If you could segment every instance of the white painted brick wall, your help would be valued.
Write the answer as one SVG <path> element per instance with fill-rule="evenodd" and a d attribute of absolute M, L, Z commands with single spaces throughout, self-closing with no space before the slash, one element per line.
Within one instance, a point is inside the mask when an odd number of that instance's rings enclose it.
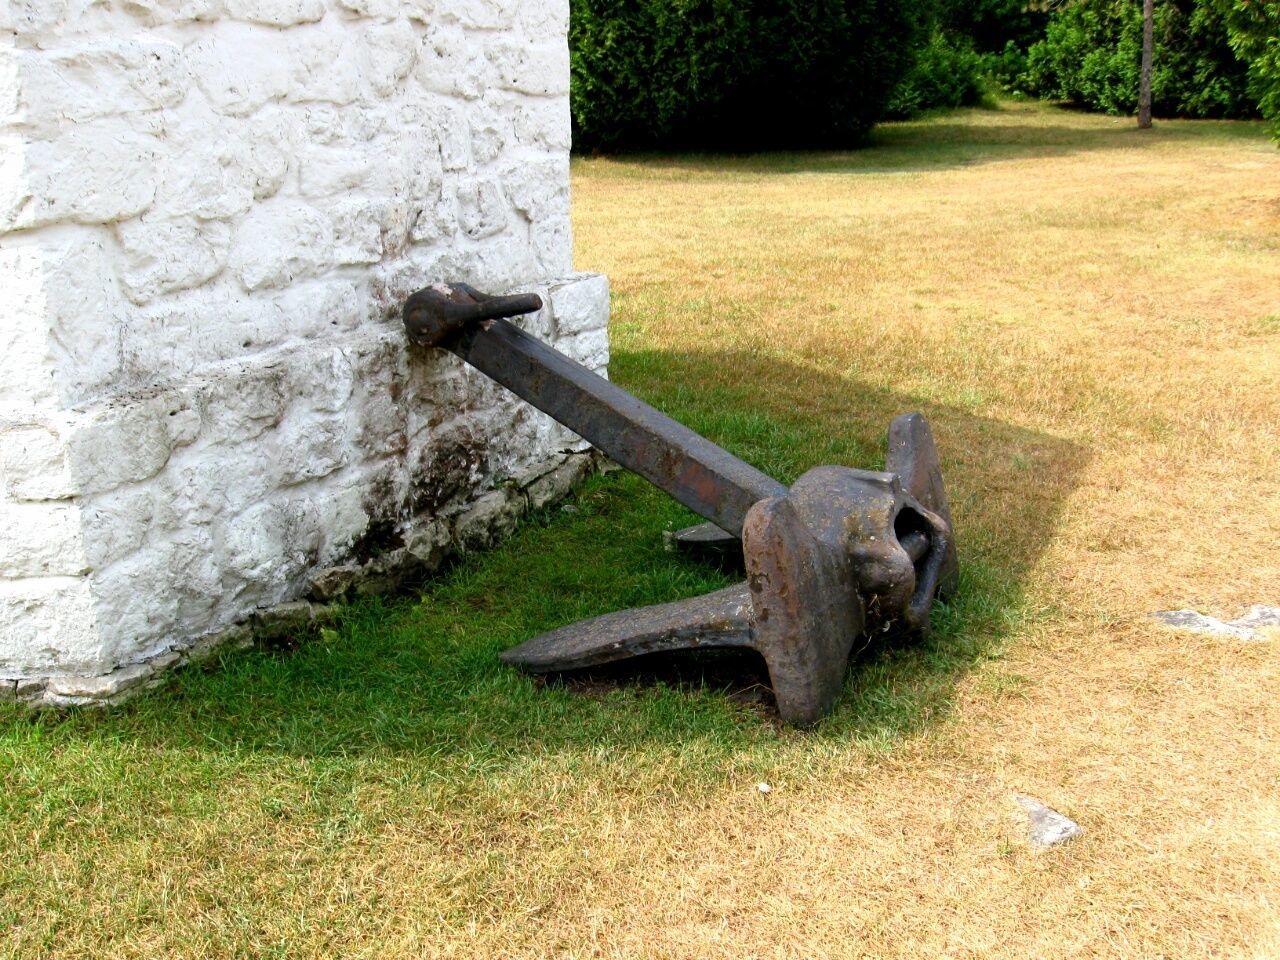
<path fill-rule="evenodd" d="M 143 662 L 162 665 L 252 613 L 305 595 L 319 580 L 383 552 L 383 563 L 486 542 L 531 504 L 538 507 L 580 473 L 577 438 L 444 353 L 406 349 L 397 310 L 406 295 L 433 281 L 463 280 L 493 291 L 540 290 L 549 305 L 526 326 L 601 371 L 607 363 L 607 285 L 602 277 L 572 274 L 568 205 L 568 0 L 0 0 L 0 675 L 57 703 L 107 695 L 139 682 Z"/>

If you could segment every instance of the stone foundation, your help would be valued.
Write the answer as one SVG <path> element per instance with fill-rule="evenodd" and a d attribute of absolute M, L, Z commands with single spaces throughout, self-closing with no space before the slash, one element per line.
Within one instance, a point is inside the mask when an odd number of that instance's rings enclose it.
<path fill-rule="evenodd" d="M 486 547 L 509 534 L 524 513 L 542 508 L 566 496 L 600 461 L 595 451 L 564 453 L 468 503 L 454 505 L 417 531 L 404 546 L 383 553 L 363 563 L 354 562 L 315 570 L 309 575 L 307 599 L 286 602 L 257 611 L 243 622 L 197 637 L 175 641 L 155 654 L 102 675 L 0 679 L 0 701 L 15 701 L 33 708 L 108 707 L 162 683 L 173 669 L 203 662 L 222 650 L 246 649 L 282 634 L 294 639 L 316 632 L 333 616 L 341 602 L 357 596 L 386 593 L 398 589 L 405 580 L 434 574 L 445 561 L 467 551 Z"/>

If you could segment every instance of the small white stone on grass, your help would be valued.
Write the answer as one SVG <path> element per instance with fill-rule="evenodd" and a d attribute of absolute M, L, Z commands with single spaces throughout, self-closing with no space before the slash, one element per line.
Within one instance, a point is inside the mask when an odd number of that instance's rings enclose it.
<path fill-rule="evenodd" d="M 1254 605 L 1248 614 L 1234 620 L 1224 621 L 1189 609 L 1153 612 L 1150 616 L 1168 626 L 1202 634 L 1255 641 L 1266 639 L 1266 632 L 1280 627 L 1280 607 L 1272 606 Z"/>
<path fill-rule="evenodd" d="M 773 788 L 767 782 L 761 782 L 757 784 L 757 791 L 762 794 L 770 794 Z"/>
<path fill-rule="evenodd" d="M 1078 824 L 1034 798 L 1016 793 L 1015 799 L 1026 813 L 1029 821 L 1029 838 L 1034 845 L 1040 847 L 1050 847 L 1066 842 L 1082 835 L 1084 831 Z"/>

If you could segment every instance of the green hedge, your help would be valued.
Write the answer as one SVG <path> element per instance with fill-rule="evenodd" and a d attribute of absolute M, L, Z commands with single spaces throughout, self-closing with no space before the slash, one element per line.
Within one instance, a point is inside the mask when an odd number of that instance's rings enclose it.
<path fill-rule="evenodd" d="M 1034 94 L 1114 114 L 1131 114 L 1136 110 L 1139 82 L 1142 24 L 1141 0 L 1081 0 L 1057 11 L 1047 25 L 1045 38 L 1029 50 L 1025 87 Z M 1250 95 L 1247 67 L 1231 49 L 1221 0 L 1161 0 L 1155 7 L 1155 45 L 1152 83 L 1153 109 L 1157 116 L 1211 118 L 1256 116 L 1256 99 Z"/>
<path fill-rule="evenodd" d="M 855 146 L 883 113 L 897 84 L 910 68 L 932 18 L 931 5 L 901 0 L 571 0 L 572 110 L 576 150 L 655 149 L 752 149 Z"/>
<path fill-rule="evenodd" d="M 1258 104 L 1261 114 L 1271 121 L 1273 135 L 1280 141 L 1280 4 L 1272 0 L 1219 0 L 1226 19 L 1231 46 L 1248 65 L 1249 93 Z"/>

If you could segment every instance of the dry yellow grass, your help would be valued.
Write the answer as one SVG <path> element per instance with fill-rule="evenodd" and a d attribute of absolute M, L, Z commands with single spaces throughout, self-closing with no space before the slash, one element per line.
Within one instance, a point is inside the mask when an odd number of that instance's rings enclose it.
<path fill-rule="evenodd" d="M 235 677 L 187 678 L 170 700 L 112 720 L 76 722 L 44 734 L 1 728 L 0 764 L 13 804 L 0 803 L 0 955 L 60 957 L 450 957 L 673 958 L 1280 957 L 1280 648 L 1171 632 L 1145 619 L 1146 611 L 1185 606 L 1232 617 L 1254 602 L 1280 603 L 1280 154 L 1254 125 L 1164 122 L 1146 137 L 1110 119 L 1012 105 L 884 129 L 875 148 L 850 155 L 578 161 L 573 168 L 577 265 L 612 276 L 617 373 L 636 388 L 671 396 L 687 372 L 687 392 L 736 389 L 745 414 L 813 426 L 798 466 L 835 456 L 825 439 L 846 437 L 867 455 L 892 414 L 915 406 L 928 412 L 940 440 L 972 590 L 1001 628 L 898 737 L 871 731 L 845 735 L 780 731 L 753 715 L 716 714 L 718 698 L 691 696 L 684 740 L 624 727 L 629 717 L 680 698 L 624 690 L 622 711 L 599 711 L 479 666 L 446 698 L 458 715 L 422 718 L 417 700 L 456 680 L 445 659 L 492 660 L 475 636 L 345 679 L 316 652 L 306 669 L 255 659 Z M 1012 794 L 1031 793 L 1081 822 L 1084 838 L 1048 852 L 1029 848 Z M 540 734 L 507 736 L 485 721 L 503 701 L 543 717 Z M 502 594 L 482 583 L 463 599 L 445 590 L 431 602 L 464 618 Z M 368 724 L 350 699 L 368 686 L 388 690 Z M 923 673 L 861 688 L 869 697 L 938 679 Z M 582 737 L 599 715 L 623 728 Z M 416 620 L 385 645 L 409 644 Z"/>
<path fill-rule="evenodd" d="M 1233 617 L 1253 602 L 1280 603 L 1280 152 L 1238 127 L 1164 123 L 1150 138 L 1110 119 L 1007 105 L 1003 110 L 884 130 L 879 148 L 854 157 L 579 163 L 574 182 L 578 264 L 610 274 L 615 288 L 615 343 L 622 349 L 782 357 L 788 365 L 751 369 L 764 406 L 810 402 L 833 430 L 839 418 L 790 379 L 795 367 L 846 382 L 850 408 L 860 392 L 887 391 L 930 408 L 958 490 L 958 520 L 1010 543 L 1029 534 L 999 518 L 1023 516 L 1026 502 L 1053 518 L 1024 575 L 1029 601 L 1057 612 L 1012 640 L 1004 657 L 967 676 L 948 720 L 890 762 L 828 766 L 760 800 L 743 792 L 636 824 L 616 845 L 627 869 L 613 891 L 559 903 L 552 927 L 569 953 L 662 956 L 1280 956 L 1280 654 L 1274 641 L 1251 646 L 1171 632 L 1144 620 L 1144 612 L 1186 605 Z M 1019 844 L 1011 792 L 1031 792 L 1078 818 L 1088 835 L 1074 847 L 1037 854 Z M 1064 445 L 1058 456 L 1009 468 L 980 427 L 988 419 Z M 588 947 L 579 938 L 592 917 L 601 923 Z"/>

